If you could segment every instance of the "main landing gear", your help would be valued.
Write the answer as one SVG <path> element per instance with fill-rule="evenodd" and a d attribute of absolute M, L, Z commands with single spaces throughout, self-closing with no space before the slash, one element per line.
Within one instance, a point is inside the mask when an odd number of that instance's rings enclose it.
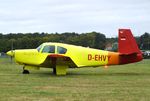
<path fill-rule="evenodd" d="M 56 75 L 56 67 L 54 67 L 53 70 L 53 74 Z"/>
<path fill-rule="evenodd" d="M 57 66 L 53 68 L 53 74 L 58 75 L 66 75 L 68 66 L 64 65 L 55 65 Z"/>

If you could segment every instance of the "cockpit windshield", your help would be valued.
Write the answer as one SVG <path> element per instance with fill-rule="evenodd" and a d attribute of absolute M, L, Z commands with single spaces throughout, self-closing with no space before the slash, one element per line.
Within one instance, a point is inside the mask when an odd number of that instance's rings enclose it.
<path fill-rule="evenodd" d="M 43 45 L 43 44 L 42 44 L 36 48 L 38 51 L 39 53 L 41 49 Z"/>

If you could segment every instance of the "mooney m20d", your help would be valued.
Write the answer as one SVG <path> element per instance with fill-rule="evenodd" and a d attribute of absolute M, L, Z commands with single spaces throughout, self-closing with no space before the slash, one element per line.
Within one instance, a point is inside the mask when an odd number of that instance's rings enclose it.
<path fill-rule="evenodd" d="M 35 49 L 28 49 L 16 50 L 8 51 L 7 54 L 14 57 L 16 62 L 22 65 L 24 65 L 23 68 L 23 72 L 24 74 L 28 74 L 30 69 L 39 69 L 40 67 L 51 68 L 53 69 L 53 73 L 57 75 L 66 75 L 67 69 L 68 68 L 88 67 L 96 67 L 104 65 L 119 65 L 137 62 L 142 60 L 142 54 L 138 47 L 134 38 L 130 30 L 131 29 L 119 29 L 118 48 L 118 52 L 113 52 L 95 49 L 84 47 L 66 44 L 60 43 L 54 43 L 50 42 L 44 43 L 37 48 Z"/>

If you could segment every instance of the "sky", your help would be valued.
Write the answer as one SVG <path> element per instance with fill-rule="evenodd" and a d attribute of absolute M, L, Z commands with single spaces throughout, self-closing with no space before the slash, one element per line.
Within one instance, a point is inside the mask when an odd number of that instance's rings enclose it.
<path fill-rule="evenodd" d="M 10 33 L 14 33 L 43 32 L 52 33 L 59 32 L 57 33 L 69 32 L 73 32 L 82 33 L 91 32 L 93 31 L 100 32 L 106 35 L 106 37 L 117 37 L 118 35 L 118 29 L 121 28 L 126 28 L 131 29 L 134 35 L 135 36 L 139 36 L 145 33 L 146 32 L 150 32 L 150 0 L 0 0 L 0 33 L 6 34 Z"/>

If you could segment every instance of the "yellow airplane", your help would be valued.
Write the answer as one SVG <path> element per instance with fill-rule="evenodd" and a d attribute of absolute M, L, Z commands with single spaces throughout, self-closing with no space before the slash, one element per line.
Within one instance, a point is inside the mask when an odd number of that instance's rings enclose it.
<path fill-rule="evenodd" d="M 39 69 L 40 67 L 51 68 L 53 69 L 53 73 L 57 75 L 66 75 L 67 71 L 67 68 L 89 67 L 96 67 L 104 65 L 104 66 L 109 65 L 119 65 L 137 62 L 142 60 L 142 54 L 138 47 L 134 38 L 130 30 L 131 29 L 119 29 L 118 48 L 118 52 L 113 52 L 95 49 L 84 47 L 66 44 L 60 43 L 54 43 L 50 42 L 44 43 L 37 48 L 35 49 L 29 49 L 15 50 L 9 51 L 8 50 L 7 55 L 12 56 L 14 57 L 16 62 L 22 65 L 24 65 L 23 68 L 23 74 L 29 74 L 29 70 L 32 69 Z"/>

